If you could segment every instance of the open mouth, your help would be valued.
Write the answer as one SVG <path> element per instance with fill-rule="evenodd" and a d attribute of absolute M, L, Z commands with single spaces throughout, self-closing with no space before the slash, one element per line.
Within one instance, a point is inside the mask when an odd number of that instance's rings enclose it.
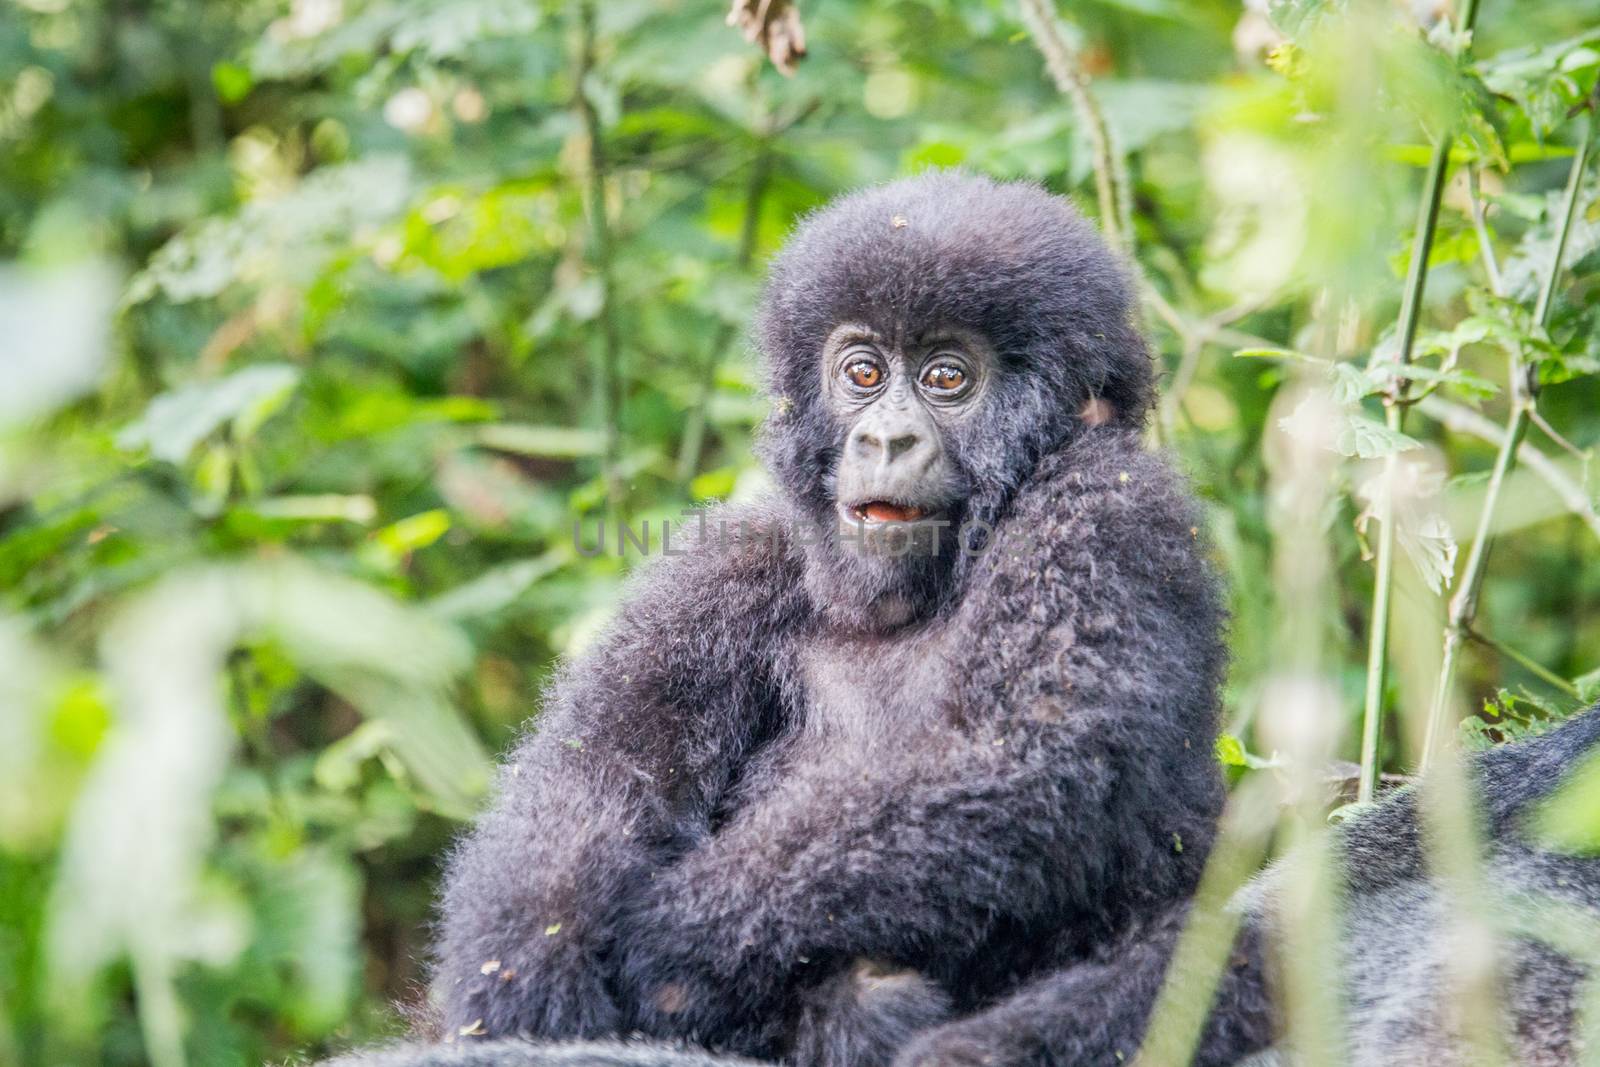
<path fill-rule="evenodd" d="M 846 511 L 859 522 L 867 523 L 916 522 L 928 516 L 925 509 L 911 505 L 903 505 L 881 500 L 873 500 L 849 506 Z"/>

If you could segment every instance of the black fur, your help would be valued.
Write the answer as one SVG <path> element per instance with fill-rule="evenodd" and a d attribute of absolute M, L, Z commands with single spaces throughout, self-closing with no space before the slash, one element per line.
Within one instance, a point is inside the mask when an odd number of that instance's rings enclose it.
<path fill-rule="evenodd" d="M 1565 856 L 1542 850 L 1527 837 L 1527 820 L 1575 768 L 1600 755 L 1599 706 L 1544 737 L 1499 747 L 1472 759 L 1470 773 L 1487 842 L 1485 909 L 1504 925 L 1498 939 L 1502 978 L 1496 992 L 1511 1061 L 1525 1067 L 1570 1067 L 1587 1053 L 1578 1028 L 1600 949 L 1600 857 Z M 1441 924 L 1447 906 L 1428 872 L 1414 792 L 1407 789 L 1337 829 L 1334 842 L 1342 862 L 1345 921 L 1342 934 L 1348 1062 L 1453 1066 L 1473 1062 L 1462 1043 L 1451 979 L 1452 951 Z M 919 1033 L 901 1048 L 898 1067 L 1045 1067 L 1132 1062 L 1187 910 L 1181 905 L 1152 921 L 1139 921 L 1095 958 L 1047 975 L 990 1009 Z M 1261 1052 L 1273 1039 L 1277 1020 L 1262 946 L 1274 917 L 1281 876 L 1273 869 L 1239 896 L 1245 924 L 1218 989 L 1213 1012 L 1192 1062 L 1197 1067 L 1286 1067 L 1296 1061 L 1286 1048 Z M 941 1005 L 913 975 L 857 970 L 834 978 L 808 995 L 796 1064 L 844 1062 L 862 1046 L 847 1043 L 921 1028 L 939 1017 Z M 490 1042 L 461 1050 L 397 1049 L 373 1059 L 339 1061 L 338 1067 L 736 1067 L 740 1062 L 661 1045 L 561 1045 Z M 856 999 L 854 984 L 880 978 L 901 997 L 881 1003 L 867 1030 L 811 1025 L 838 1017 L 828 998 Z"/>
<path fill-rule="evenodd" d="M 1193 889 L 1223 795 L 1212 751 L 1223 654 L 1218 586 L 1205 559 L 1198 512 L 1165 461 L 1142 450 L 1136 433 L 1149 405 L 1150 359 L 1133 325 L 1125 275 L 1076 213 L 1036 187 L 940 173 L 849 196 L 806 222 L 775 266 L 759 329 L 777 401 L 763 449 L 782 493 L 756 508 L 715 513 L 743 533 L 647 569 L 603 638 L 559 674 L 535 728 L 507 760 L 495 806 L 452 857 L 446 883 L 436 977 L 451 1036 L 563 1038 L 639 1032 L 767 1058 L 856 1067 L 885 1063 L 915 1028 L 995 1004 L 1167 912 Z M 830 474 L 844 428 L 819 400 L 821 341 L 841 318 L 864 320 L 890 337 L 934 324 L 962 326 L 990 339 L 1005 368 L 981 410 L 946 441 L 971 489 L 963 513 L 994 525 L 1003 547 L 951 561 L 934 589 L 870 585 L 837 546 L 805 547 L 793 532 L 830 514 Z M 904 598 L 887 626 L 836 607 Z M 1115 421 L 1089 429 L 1076 416 L 1097 395 L 1114 403 Z M 855 980 L 862 960 L 901 976 L 888 986 Z"/>
<path fill-rule="evenodd" d="M 540 1042 L 504 1039 L 427 1045 L 399 1044 L 385 1048 L 371 1049 L 327 1062 L 322 1067 L 759 1067 L 755 1061 L 713 1055 L 690 1048 L 657 1043 L 608 1041 Z"/>
<path fill-rule="evenodd" d="M 1600 943 L 1600 856 L 1563 856 L 1540 848 L 1527 837 L 1526 818 L 1583 761 L 1600 757 L 1600 710 L 1597 706 L 1544 737 L 1494 748 L 1470 761 L 1470 777 L 1487 846 L 1480 906 L 1496 922 L 1500 980 L 1495 991 L 1512 1062 L 1525 1067 L 1567 1067 L 1583 1061 L 1577 1022 Z M 1340 948 L 1343 994 L 1346 1063 L 1454 1066 L 1474 1062 L 1465 1044 L 1451 968 L 1456 956 L 1445 925 L 1449 903 L 1430 871 L 1414 792 L 1407 789 L 1338 828 L 1333 839 L 1342 878 Z M 1099 962 L 1052 974 L 996 1009 L 924 1034 L 901 1059 L 905 1067 L 969 1065 L 1065 1065 L 1131 1062 L 1167 969 L 1185 911 L 1176 908 L 1164 920 L 1132 931 Z M 1193 1067 L 1282 1067 L 1295 1061 L 1284 1049 L 1248 1058 L 1273 1042 L 1279 1024 L 1265 949 L 1276 919 L 1283 875 L 1276 867 L 1261 876 L 1234 902 L 1245 918 L 1195 1057 Z"/>
<path fill-rule="evenodd" d="M 506 762 L 497 803 L 451 859 L 436 974 L 453 1047 L 392 1050 L 357 1067 L 734 1067 L 681 1041 L 809 1067 L 1050 1067 L 1131 1062 L 1168 965 L 1222 800 L 1212 753 L 1223 621 L 1192 504 L 1165 463 L 1138 447 L 1151 381 L 1122 274 L 1082 221 L 1039 189 L 939 174 L 850 196 L 808 221 L 775 266 L 759 329 L 777 402 L 763 448 L 782 492 L 754 508 L 717 511 L 699 550 L 642 574 L 608 633 L 557 677 L 536 726 Z M 941 321 L 990 337 L 1008 371 L 982 415 L 948 440 L 969 490 L 963 513 L 997 527 L 1005 547 L 902 572 L 874 568 L 793 532 L 827 523 L 842 424 L 819 398 L 818 348 L 837 321 L 864 321 L 886 336 Z M 1348 888 L 1346 931 L 1353 1063 L 1461 1063 L 1450 1015 L 1439 895 L 1429 879 L 1412 799 L 1404 794 L 1338 830 Z M 1542 893 L 1600 915 L 1600 862 L 1540 853 L 1521 836 L 1521 818 L 1600 738 L 1600 709 L 1544 739 L 1494 750 L 1473 763 L 1492 847 L 1488 881 L 1507 912 Z M 1277 1026 L 1265 953 L 1279 877 L 1269 872 L 1239 900 L 1247 916 L 1194 1062 L 1232 1065 L 1271 1045 Z M 1569 1064 L 1583 965 L 1531 937 L 1508 934 L 1508 1016 L 1519 1064 Z M 1089 429 L 1075 417 L 1090 396 L 1113 401 L 1115 421 Z M 660 1042 L 557 1043 L 640 1031 Z M 869 610 L 895 598 L 905 611 Z"/>
<path fill-rule="evenodd" d="M 1599 706 L 1577 716 L 1548 735 L 1491 749 L 1470 762 L 1470 776 L 1485 842 L 1482 885 L 1475 903 L 1496 928 L 1497 978 L 1495 996 L 1511 1061 L 1523 1067 L 1566 1067 L 1583 1061 L 1578 1019 L 1594 962 L 1600 958 L 1600 856 L 1567 856 L 1543 848 L 1529 836 L 1528 819 L 1576 766 L 1600 755 Z M 1341 938 L 1348 1053 L 1353 1063 L 1418 1063 L 1447 1067 L 1475 1062 L 1463 1040 L 1462 996 L 1451 986 L 1460 949 L 1452 946 L 1448 923 L 1451 901 L 1431 872 L 1414 793 L 1410 790 L 1341 827 L 1336 837 L 1344 880 L 1344 915 Z M 1252 929 L 1269 929 L 1275 918 L 1281 875 L 1269 870 L 1242 899 Z M 1236 1010 L 1224 1000 L 1223 1014 Z"/>

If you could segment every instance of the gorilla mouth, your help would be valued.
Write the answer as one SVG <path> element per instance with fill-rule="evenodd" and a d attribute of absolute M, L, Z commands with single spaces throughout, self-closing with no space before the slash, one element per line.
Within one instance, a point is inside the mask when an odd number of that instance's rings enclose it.
<path fill-rule="evenodd" d="M 911 505 L 902 505 L 882 500 L 871 500 L 849 507 L 849 512 L 858 521 L 864 523 L 916 522 L 926 517 L 927 513 L 923 508 Z"/>

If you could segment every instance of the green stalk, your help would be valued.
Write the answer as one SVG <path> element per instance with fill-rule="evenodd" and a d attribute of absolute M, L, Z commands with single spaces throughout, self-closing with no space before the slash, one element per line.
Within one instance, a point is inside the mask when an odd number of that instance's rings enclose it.
<path fill-rule="evenodd" d="M 153 1067 L 185 1067 L 187 1059 L 184 1041 L 183 1013 L 174 985 L 171 963 L 164 951 L 148 943 L 149 938 L 141 938 L 130 952 L 136 998 L 136 1013 L 146 1053 Z"/>
<path fill-rule="evenodd" d="M 1378 774 L 1378 746 L 1382 725 L 1383 699 L 1387 678 L 1387 655 L 1395 550 L 1392 487 L 1397 460 L 1392 454 L 1388 459 L 1377 506 L 1380 529 L 1377 549 L 1372 621 L 1369 642 L 1357 796 L 1357 803 L 1371 802 L 1374 798 Z M 1440 136 L 1431 156 L 1419 209 L 1399 320 L 1399 347 L 1396 360 L 1402 368 L 1411 362 L 1426 286 L 1431 248 L 1434 239 L 1454 134 L 1447 130 Z M 1387 404 L 1386 423 L 1391 430 L 1401 433 L 1408 404 L 1409 379 L 1397 377 Z M 1461 30 L 1470 33 L 1475 25 L 1478 0 L 1466 0 L 1461 17 Z"/>
<path fill-rule="evenodd" d="M 1091 89 L 1089 75 L 1083 70 L 1078 53 L 1068 40 L 1053 0 L 1020 0 L 1019 6 L 1022 19 L 1042 56 L 1058 91 L 1067 96 L 1090 143 L 1101 227 L 1113 247 L 1131 256 L 1133 251 L 1132 214 L 1132 194 L 1125 165 L 1120 162 L 1111 130 Z"/>
<path fill-rule="evenodd" d="M 1577 686 L 1523 652 L 1503 642 L 1476 631 L 1469 631 L 1468 636 L 1518 664 L 1553 688 L 1565 694 L 1575 701 L 1580 699 L 1581 695 Z"/>
<path fill-rule="evenodd" d="M 1438 752 L 1460 652 L 1473 621 L 1492 543 L 1493 525 L 1502 489 L 1516 462 L 1517 451 L 1526 434 L 1536 407 L 1538 382 L 1518 353 L 1512 353 L 1510 364 L 1510 418 L 1493 466 L 1473 538 L 1456 591 L 1449 604 L 1440 672 L 1431 701 L 1422 755 L 1424 769 Z M 1535 305 L 1534 318 L 1538 330 L 1547 330 L 1565 251 L 1581 194 L 1582 183 L 1593 141 L 1594 112 L 1587 111 L 1567 181 L 1562 212 L 1547 274 Z"/>
<path fill-rule="evenodd" d="M 678 483 L 685 488 L 697 472 L 703 448 L 711 398 L 715 388 L 716 374 L 725 352 L 736 336 L 735 326 L 725 322 L 716 328 L 697 387 L 694 404 L 689 413 L 680 447 L 676 472 Z M 774 160 L 770 132 L 763 134 L 758 144 L 746 193 L 740 239 L 734 262 L 740 274 L 746 273 L 752 264 L 758 241 L 762 209 L 771 180 Z"/>
<path fill-rule="evenodd" d="M 603 440 L 601 463 L 608 511 L 615 514 L 621 507 L 623 489 L 618 472 L 622 394 L 620 367 L 620 337 L 614 306 L 613 245 L 606 204 L 607 161 L 599 116 L 586 87 L 596 67 L 598 40 L 594 0 L 578 0 L 575 13 L 578 26 L 578 51 L 575 74 L 575 102 L 588 145 L 587 176 L 591 259 L 601 291 L 597 320 L 600 325 L 600 342 L 594 357 L 594 390 Z"/>
<path fill-rule="evenodd" d="M 1256 774 L 1246 778 L 1228 800 L 1213 850 L 1208 858 L 1184 928 L 1165 973 L 1136 1064 L 1189 1064 L 1203 1034 L 1215 993 L 1234 946 L 1242 915 L 1227 904 L 1259 868 L 1268 848 L 1276 822 L 1277 800 L 1270 775 Z"/>

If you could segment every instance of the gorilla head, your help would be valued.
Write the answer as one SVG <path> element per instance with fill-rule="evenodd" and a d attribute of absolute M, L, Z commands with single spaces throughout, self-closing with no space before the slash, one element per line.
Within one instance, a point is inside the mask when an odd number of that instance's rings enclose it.
<path fill-rule="evenodd" d="M 942 171 L 842 197 L 804 222 L 773 266 L 758 325 L 776 411 L 766 427 L 762 450 L 778 483 L 807 519 L 841 535 L 807 539 L 807 574 L 817 602 L 838 620 L 872 629 L 894 627 L 928 612 L 956 585 L 972 542 L 981 540 L 1035 464 L 1087 424 L 1141 425 L 1151 400 L 1151 362 L 1133 322 L 1128 277 L 1091 228 L 1066 202 L 1035 186 Z"/>

